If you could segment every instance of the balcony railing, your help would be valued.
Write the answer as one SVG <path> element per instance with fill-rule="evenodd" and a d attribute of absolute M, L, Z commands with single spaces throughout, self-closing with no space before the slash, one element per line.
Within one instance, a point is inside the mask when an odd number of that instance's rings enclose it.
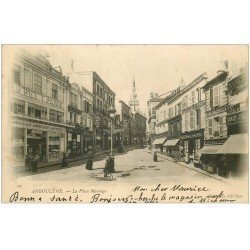
<path fill-rule="evenodd" d="M 240 112 L 248 110 L 247 109 L 247 107 L 240 107 L 240 105 L 238 104 L 234 104 L 236 105 L 228 105 L 227 108 L 227 113 L 230 114 L 236 113 Z"/>

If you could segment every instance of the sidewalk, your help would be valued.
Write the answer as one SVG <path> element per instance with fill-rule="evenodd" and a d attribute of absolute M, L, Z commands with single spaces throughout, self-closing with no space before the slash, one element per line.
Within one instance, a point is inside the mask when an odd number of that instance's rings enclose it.
<path fill-rule="evenodd" d="M 158 157 L 160 157 L 167 160 L 175 163 L 181 166 L 185 167 L 189 169 L 200 173 L 208 176 L 217 180 L 224 182 L 228 182 L 228 179 L 217 175 L 215 174 L 211 174 L 208 172 L 196 167 L 195 168 L 193 163 L 186 164 L 188 163 L 182 162 L 178 162 L 176 161 L 172 158 L 168 156 L 162 154 L 158 152 L 157 153 Z M 145 149 L 147 152 L 153 154 L 153 152 L 151 150 Z"/>
<path fill-rule="evenodd" d="M 47 163 L 40 163 L 38 166 L 38 171 L 34 173 L 32 172 L 27 171 L 25 166 L 24 165 L 20 166 L 15 166 L 16 172 L 19 175 L 30 175 L 57 170 L 62 168 L 62 160 L 60 160 L 56 161 Z M 73 167 L 81 164 L 85 164 L 89 156 L 87 155 L 82 155 L 82 156 L 71 158 L 68 159 L 69 164 L 68 168 Z M 92 156 L 94 162 L 96 160 L 95 157 L 102 156 L 102 155 L 106 156 L 110 151 L 111 150 L 107 150 L 103 151 L 100 151 L 96 153 Z M 130 146 L 125 146 L 124 154 L 127 150 L 129 150 L 137 147 L 134 145 L 128 145 Z M 117 151 L 117 149 L 113 149 L 113 152 L 116 153 Z M 118 154 L 122 154 L 124 153 L 120 153 Z"/>

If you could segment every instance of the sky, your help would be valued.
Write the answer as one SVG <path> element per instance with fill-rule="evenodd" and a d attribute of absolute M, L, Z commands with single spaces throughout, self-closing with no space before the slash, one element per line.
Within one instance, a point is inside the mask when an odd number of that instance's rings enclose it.
<path fill-rule="evenodd" d="M 151 92 L 157 92 L 159 95 L 176 88 L 183 77 L 185 83 L 188 84 L 202 73 L 206 72 L 209 78 L 214 76 L 218 70 L 223 68 L 222 61 L 228 60 L 229 70 L 235 74 L 244 64 L 248 63 L 248 45 L 47 45 L 45 46 L 37 46 L 34 48 L 46 52 L 49 56 L 49 60 L 54 67 L 60 65 L 64 74 L 70 73 L 71 59 L 73 62 L 75 71 L 96 71 L 100 76 L 116 94 L 117 100 L 122 100 L 128 103 L 132 92 L 132 81 L 134 76 L 136 84 L 136 90 L 140 104 L 140 110 L 147 114 L 147 102 Z"/>

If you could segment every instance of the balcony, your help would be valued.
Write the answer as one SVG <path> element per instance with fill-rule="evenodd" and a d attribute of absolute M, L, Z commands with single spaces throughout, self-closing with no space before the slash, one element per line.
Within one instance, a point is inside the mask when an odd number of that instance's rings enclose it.
<path fill-rule="evenodd" d="M 247 107 L 243 106 L 245 107 L 240 106 L 240 104 L 236 104 L 234 105 L 228 105 L 227 108 L 227 113 L 228 115 L 236 113 L 242 112 L 247 110 Z"/>

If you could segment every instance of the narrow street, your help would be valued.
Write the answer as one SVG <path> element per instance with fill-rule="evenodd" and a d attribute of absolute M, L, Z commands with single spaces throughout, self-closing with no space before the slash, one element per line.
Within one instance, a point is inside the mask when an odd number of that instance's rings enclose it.
<path fill-rule="evenodd" d="M 204 183 L 208 181 L 219 184 L 221 182 L 200 173 L 179 165 L 179 164 L 163 159 L 159 157 L 157 162 L 153 162 L 153 155 L 142 149 L 134 149 L 123 154 L 115 155 L 115 169 L 116 171 L 113 175 L 113 182 L 122 183 L 150 184 L 161 183 L 183 183 L 189 184 L 195 182 L 193 181 Z M 103 169 L 105 165 L 105 160 L 102 156 L 102 159 L 95 159 L 93 166 L 93 170 L 89 171 L 85 169 L 85 164 L 83 164 L 65 169 L 60 169 L 48 172 L 40 173 L 34 175 L 21 177 L 17 180 L 23 183 L 30 181 L 41 182 L 57 182 L 84 183 L 101 183 L 103 184 L 108 181 L 103 178 Z"/>

